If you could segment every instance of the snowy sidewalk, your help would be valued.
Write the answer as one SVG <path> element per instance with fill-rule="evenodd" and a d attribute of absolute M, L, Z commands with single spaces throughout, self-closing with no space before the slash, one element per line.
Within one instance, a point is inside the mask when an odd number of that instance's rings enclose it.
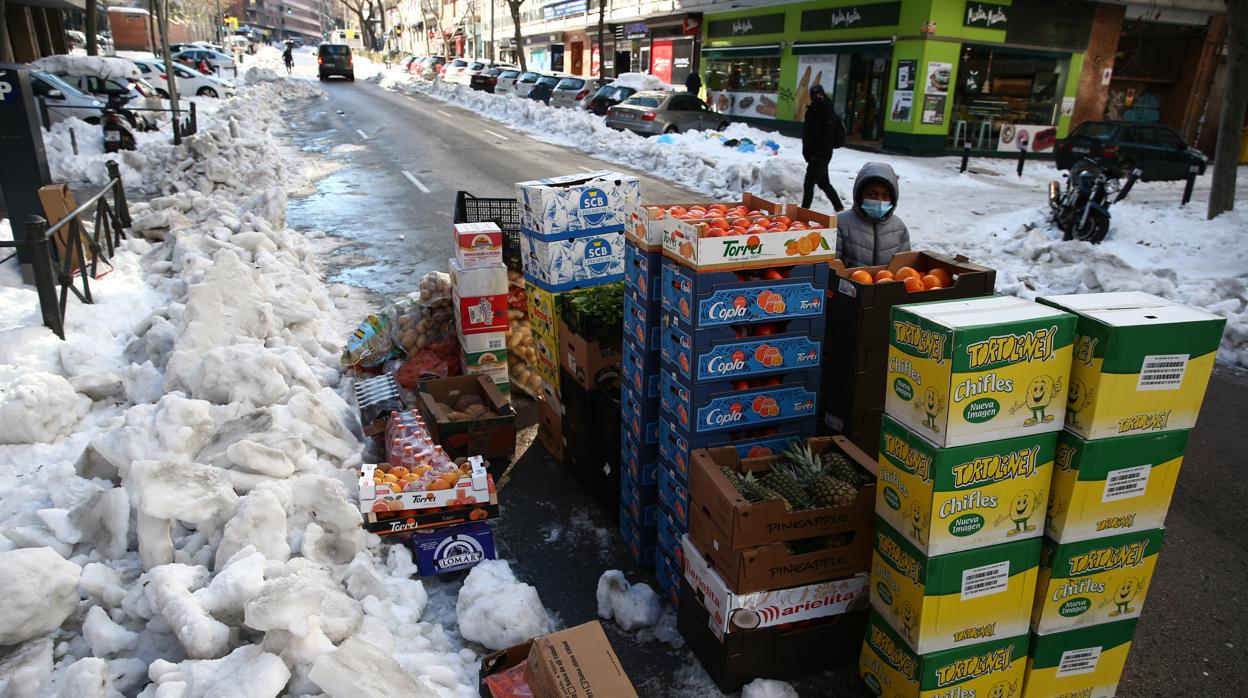
<path fill-rule="evenodd" d="M 978 159 L 968 173 L 958 173 L 959 157 L 920 158 L 838 149 L 830 166 L 831 182 L 847 200 L 855 177 L 862 164 L 878 159 L 892 164 L 900 179 L 897 215 L 908 224 L 914 248 L 964 255 L 997 270 L 997 291 L 1032 298 L 1037 295 L 1132 290 L 1144 291 L 1206 309 L 1229 319 L 1219 358 L 1226 363 L 1248 366 L 1248 249 L 1241 234 L 1248 226 L 1248 167 L 1240 167 L 1237 192 L 1241 207 L 1210 222 L 1204 219 L 1211 176 L 1199 178 L 1191 205 L 1181 208 L 1182 182 L 1136 184 L 1128 199 L 1112 207 L 1113 223 L 1108 240 L 1100 245 L 1063 241 L 1061 233 L 1048 222 L 1047 184 L 1061 176 L 1050 161 L 1029 162 L 1021 178 L 1015 175 L 1015 159 Z M 698 131 L 649 139 L 607 128 L 603 119 L 583 111 L 553 108 L 532 100 L 490 94 L 444 83 L 436 85 L 393 70 L 376 78 L 383 88 L 417 94 L 453 104 L 543 141 L 570 146 L 602 159 L 641 170 L 700 191 L 713 199 L 738 199 L 744 190 L 787 201 L 800 201 L 804 169 L 799 140 L 734 123 L 722 136 L 734 139 L 749 138 L 758 145 L 752 153 L 724 147 L 721 139 Z M 813 207 L 831 211 L 830 205 L 820 192 Z M 778 155 L 762 145 L 768 140 L 780 145 Z"/>

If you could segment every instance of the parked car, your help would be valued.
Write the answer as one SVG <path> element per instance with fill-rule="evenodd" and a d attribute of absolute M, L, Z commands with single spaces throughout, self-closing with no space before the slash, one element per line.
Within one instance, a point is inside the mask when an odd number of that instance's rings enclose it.
<path fill-rule="evenodd" d="M 469 60 L 461 58 L 455 58 L 446 63 L 442 69 L 442 78 L 444 82 L 457 83 L 460 81 L 459 75 L 467 69 L 470 64 Z"/>
<path fill-rule="evenodd" d="M 568 76 L 560 74 L 544 74 L 534 83 L 527 96 L 530 99 L 542 102 L 549 105 L 555 86 Z"/>
<path fill-rule="evenodd" d="M 525 71 L 515 80 L 514 89 L 515 96 L 523 97 L 527 97 L 535 84 L 542 74 L 535 71 Z"/>
<path fill-rule="evenodd" d="M 498 80 L 499 75 L 504 71 L 504 68 L 489 68 L 471 76 L 469 83 L 469 87 L 474 90 L 483 91 L 490 93 L 494 93 Z"/>
<path fill-rule="evenodd" d="M 492 92 L 496 94 L 515 94 L 517 80 L 521 73 L 520 69 L 512 68 L 504 68 L 497 76 L 496 83 Z"/>
<path fill-rule="evenodd" d="M 626 100 L 638 91 L 633 88 L 613 83 L 600 88 L 585 101 L 585 108 L 599 116 L 605 116 L 609 108 Z"/>
<path fill-rule="evenodd" d="M 580 109 L 584 108 L 595 91 L 592 78 L 588 79 L 580 77 L 565 77 L 554 86 L 549 102 L 551 106 Z"/>
<path fill-rule="evenodd" d="M 200 47 L 194 47 L 172 55 L 173 61 L 185 62 L 196 66 L 201 60 L 206 62 L 213 71 L 219 74 L 227 70 L 232 72 L 237 67 L 232 57 L 220 52 Z"/>
<path fill-rule="evenodd" d="M 440 71 L 447 61 L 444 57 L 437 56 L 433 56 L 425 59 L 417 70 L 418 76 L 431 81 Z"/>
<path fill-rule="evenodd" d="M 174 68 L 177 81 L 179 96 L 228 97 L 234 94 L 234 87 L 223 79 L 213 76 L 207 76 L 180 65 L 175 64 Z M 153 86 L 161 97 L 168 98 L 167 74 L 163 62 L 150 59 L 130 59 L 138 68 L 144 79 Z"/>
<path fill-rule="evenodd" d="M 722 115 L 710 110 L 706 103 L 697 97 L 687 93 L 671 93 L 660 91 L 643 91 L 635 94 L 623 102 L 608 109 L 606 124 L 613 128 L 632 131 L 644 135 L 681 132 L 693 130 L 722 130 L 727 128 L 730 122 Z"/>
<path fill-rule="evenodd" d="M 69 29 L 65 33 L 71 48 L 85 48 L 86 44 L 86 35 L 81 31 Z"/>
<path fill-rule="evenodd" d="M 469 60 L 466 66 L 454 74 L 453 80 L 448 73 L 447 81 L 470 86 L 472 77 L 495 66 L 491 62 L 479 60 Z"/>
<path fill-rule="evenodd" d="M 47 107 L 48 118 L 51 123 L 56 123 L 69 118 L 78 118 L 93 124 L 98 124 L 103 113 L 104 102 L 86 94 L 52 74 L 27 65 L 7 64 L 0 63 L 0 70 L 28 69 L 34 94 L 38 97 L 42 97 Z"/>
<path fill-rule="evenodd" d="M 413 73 L 417 72 L 420 63 L 425 60 L 425 57 L 417 56 L 410 56 L 402 61 L 401 65 L 403 72 Z"/>
<path fill-rule="evenodd" d="M 335 44 L 323 43 L 317 46 L 318 78 L 322 81 L 335 75 L 345 78 L 350 81 L 354 81 L 353 57 L 350 47 L 344 44 Z"/>
<path fill-rule="evenodd" d="M 1123 175 L 1139 167 L 1144 181 L 1159 181 L 1185 179 L 1190 171 L 1200 175 L 1204 173 L 1209 159 L 1198 150 L 1187 145 L 1176 131 L 1165 125 L 1114 121 L 1087 121 L 1055 146 L 1055 158 L 1057 169 L 1068 170 L 1083 158 L 1090 158 L 1109 165 Z"/>

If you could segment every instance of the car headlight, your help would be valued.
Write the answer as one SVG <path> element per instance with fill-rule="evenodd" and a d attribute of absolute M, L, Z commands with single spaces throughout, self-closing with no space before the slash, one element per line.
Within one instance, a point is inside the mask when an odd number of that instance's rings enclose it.
<path fill-rule="evenodd" d="M 98 100 L 92 100 L 92 106 L 97 108 L 101 108 L 105 105 L 104 104 Z"/>

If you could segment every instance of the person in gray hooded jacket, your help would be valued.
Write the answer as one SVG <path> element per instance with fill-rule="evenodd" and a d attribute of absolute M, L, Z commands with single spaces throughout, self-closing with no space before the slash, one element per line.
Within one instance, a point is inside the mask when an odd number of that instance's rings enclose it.
<path fill-rule="evenodd" d="M 853 204 L 850 210 L 837 214 L 837 232 L 836 255 L 849 268 L 887 264 L 896 253 L 911 250 L 907 226 L 895 215 L 898 192 L 897 176 L 890 165 L 878 162 L 867 162 L 860 170 L 853 186 Z"/>

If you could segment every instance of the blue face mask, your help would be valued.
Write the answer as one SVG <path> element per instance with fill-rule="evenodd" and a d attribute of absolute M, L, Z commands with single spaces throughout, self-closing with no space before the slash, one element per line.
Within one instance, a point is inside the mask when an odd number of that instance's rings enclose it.
<path fill-rule="evenodd" d="M 864 200 L 861 205 L 863 212 L 870 218 L 874 220 L 880 220 L 891 211 L 893 207 L 892 203 L 872 200 Z"/>

